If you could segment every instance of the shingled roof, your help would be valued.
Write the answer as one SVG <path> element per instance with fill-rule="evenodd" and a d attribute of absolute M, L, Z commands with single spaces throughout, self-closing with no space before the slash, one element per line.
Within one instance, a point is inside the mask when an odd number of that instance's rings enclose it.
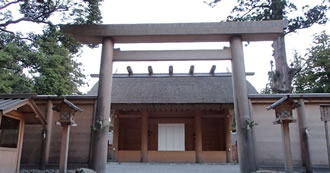
<path fill-rule="evenodd" d="M 14 111 L 22 113 L 23 116 L 25 121 L 25 124 L 38 124 L 40 123 L 45 126 L 47 124 L 45 120 L 45 119 L 32 98 L 33 97 L 35 97 L 35 95 L 25 94 L 0 94 L 0 113 L 2 114 L 6 114 L 11 112 Z"/>
<path fill-rule="evenodd" d="M 137 78 L 125 77 L 126 78 L 120 77 L 120 78 L 113 76 L 112 93 L 112 103 L 150 103 L 180 103 L 178 104 L 187 103 L 233 103 L 233 98 L 232 77 L 197 77 L 193 76 L 179 77 L 141 77 Z M 249 94 L 257 94 L 256 89 L 247 81 L 248 91 Z M 97 82 L 89 92 L 88 95 L 97 95 L 98 84 Z"/>

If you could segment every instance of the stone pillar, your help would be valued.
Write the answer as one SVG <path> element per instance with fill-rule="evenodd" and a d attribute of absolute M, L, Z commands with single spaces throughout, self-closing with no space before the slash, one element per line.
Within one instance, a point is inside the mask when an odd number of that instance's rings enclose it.
<path fill-rule="evenodd" d="M 233 162 L 232 155 L 232 133 L 231 129 L 232 125 L 232 119 L 233 117 L 231 113 L 228 113 L 228 114 L 225 119 L 226 129 L 226 159 L 227 163 L 229 163 Z"/>
<path fill-rule="evenodd" d="M 306 118 L 306 114 L 304 100 L 305 99 L 301 98 L 299 100 L 298 114 L 297 118 L 298 120 L 299 132 L 301 147 L 302 159 L 303 165 L 304 165 L 306 169 L 306 173 L 313 173 L 312 166 L 310 155 L 309 145 L 308 138 L 309 138 L 308 133 L 308 128 Z"/>
<path fill-rule="evenodd" d="M 194 115 L 195 123 L 195 146 L 196 158 L 196 162 L 199 163 L 201 162 L 201 158 L 199 157 L 201 157 L 202 147 L 202 136 L 201 119 L 201 113 L 199 110 L 195 112 L 195 117 Z"/>
<path fill-rule="evenodd" d="M 248 173 L 256 171 L 255 157 L 255 153 L 249 150 L 255 146 L 248 146 L 253 143 L 250 141 L 252 135 L 248 134 L 253 132 L 248 128 L 247 123 L 251 121 L 250 115 L 248 98 L 246 76 L 245 77 L 244 55 L 243 50 L 242 41 L 240 36 L 233 36 L 230 42 L 232 57 L 232 68 L 233 94 L 235 113 L 236 126 L 238 137 L 238 148 L 240 168 L 241 173 Z"/>
<path fill-rule="evenodd" d="M 147 111 L 143 111 L 141 117 L 142 115 L 141 120 L 142 120 L 141 123 L 141 130 L 142 128 L 141 133 L 142 131 L 141 136 L 141 162 L 147 162 L 148 160 L 147 155 L 148 157 L 148 113 Z"/>
<path fill-rule="evenodd" d="M 45 169 L 47 164 L 48 164 L 49 156 L 50 147 L 51 141 L 51 137 L 53 125 L 53 105 L 52 100 L 48 100 L 47 105 L 47 110 L 46 114 L 47 122 L 46 136 L 44 148 L 42 159 L 41 166 L 42 169 Z"/>
<path fill-rule="evenodd" d="M 109 123 L 111 100 L 112 73 L 113 57 L 113 41 L 109 38 L 103 38 L 101 62 L 99 77 L 99 82 L 95 120 L 93 123 L 94 128 L 93 129 L 93 144 L 92 153 L 91 168 L 95 170 L 96 172 L 101 173 L 106 173 L 107 153 L 108 139 L 109 127 Z"/>

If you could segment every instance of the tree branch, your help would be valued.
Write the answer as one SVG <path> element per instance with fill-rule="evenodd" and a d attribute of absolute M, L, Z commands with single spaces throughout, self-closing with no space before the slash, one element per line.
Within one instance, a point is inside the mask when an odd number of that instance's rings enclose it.
<path fill-rule="evenodd" d="M 258 5 L 254 6 L 240 17 L 241 18 L 242 18 L 248 14 L 252 11 L 257 8 L 269 8 L 270 10 L 270 6 L 268 5 Z"/>
<path fill-rule="evenodd" d="M 1 31 L 9 33 L 15 35 L 15 33 L 11 31 L 1 28 L 0 29 Z"/>
<path fill-rule="evenodd" d="M 26 37 L 22 37 L 18 36 L 13 32 L 2 28 L 0 28 L 1 31 L 14 35 L 14 36 L 24 40 L 27 40 L 33 42 L 34 40 L 30 38 Z"/>
<path fill-rule="evenodd" d="M 0 24 L 0 27 L 5 27 L 11 24 L 16 24 L 23 21 L 34 21 L 32 19 L 26 18 L 25 17 L 15 20 L 11 20 L 7 21 L 4 23 Z"/>
<path fill-rule="evenodd" d="M 0 10 L 2 10 L 13 4 L 15 4 L 20 2 L 23 0 L 16 0 L 18 1 L 8 2 L 10 3 L 3 5 L 5 6 L 0 7 Z"/>

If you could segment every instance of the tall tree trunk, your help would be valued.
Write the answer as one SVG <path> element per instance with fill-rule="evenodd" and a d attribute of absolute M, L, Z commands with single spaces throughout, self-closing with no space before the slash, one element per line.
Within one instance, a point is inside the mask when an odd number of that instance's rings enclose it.
<path fill-rule="evenodd" d="M 275 73 L 272 77 L 272 86 L 271 86 L 273 91 L 279 93 L 287 93 L 291 92 L 291 82 L 292 78 L 289 66 L 288 67 L 287 61 L 285 48 L 284 35 L 282 35 L 276 39 L 273 43 L 275 63 L 275 69 L 276 67 Z"/>
<path fill-rule="evenodd" d="M 291 92 L 291 79 L 292 79 L 289 74 L 290 70 L 289 65 L 288 67 L 285 48 L 284 34 L 279 37 L 273 42 L 274 53 L 273 54 L 275 61 L 275 72 L 272 76 L 271 83 L 271 87 L 273 91 L 273 92 L 280 93 L 287 93 Z M 271 16 L 271 20 L 283 20 L 283 10 L 285 6 L 286 2 L 287 1 L 281 0 L 272 0 L 271 7 L 272 14 Z"/>

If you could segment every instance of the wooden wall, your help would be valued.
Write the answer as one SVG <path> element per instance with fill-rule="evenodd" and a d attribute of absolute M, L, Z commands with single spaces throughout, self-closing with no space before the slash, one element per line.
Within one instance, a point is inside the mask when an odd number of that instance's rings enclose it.
<path fill-rule="evenodd" d="M 267 166 L 271 165 L 274 166 L 283 166 L 284 162 L 284 153 L 282 141 L 281 125 L 277 124 L 272 124 L 275 119 L 275 113 L 273 110 L 267 111 L 266 107 L 272 103 L 258 103 L 253 103 L 253 117 L 255 122 L 259 124 L 254 127 L 255 137 L 255 143 L 257 164 L 260 166 L 266 165 Z M 321 103 L 315 100 L 306 100 L 305 104 L 307 125 L 310 131 L 309 144 L 310 148 L 312 165 L 315 166 L 325 166 L 328 164 L 324 125 L 320 118 L 320 111 L 319 106 Z M 290 123 L 289 127 L 290 129 L 291 147 L 294 165 L 298 166 L 302 166 L 301 152 L 300 147 L 299 135 L 298 128 L 298 122 Z M 296 108 L 293 112 L 294 114 L 294 118 L 297 119 L 297 112 Z M 322 104 L 329 104 L 330 100 L 326 101 L 328 102 L 322 100 Z"/>
<path fill-rule="evenodd" d="M 141 148 L 141 118 L 119 118 L 119 150 L 140 150 Z"/>
<path fill-rule="evenodd" d="M 148 120 L 148 151 L 158 151 L 158 124 L 163 123 L 183 123 L 185 126 L 185 151 L 195 151 L 195 129 L 194 112 L 190 111 L 175 112 L 165 111 L 161 111 L 157 112 L 148 112 L 149 115 Z M 222 112 L 216 112 L 219 114 L 213 114 L 211 118 L 207 112 L 203 112 L 202 115 L 201 125 L 202 127 L 202 142 L 204 151 L 226 151 L 225 130 L 225 120 Z M 122 111 L 118 113 L 119 119 L 119 150 L 141 150 L 141 112 L 126 112 Z"/>
<path fill-rule="evenodd" d="M 41 160 L 42 150 L 42 135 L 41 133 L 42 125 L 36 124 L 32 124 L 34 125 L 25 125 L 24 130 L 23 145 L 22 150 L 21 161 L 21 165 L 39 165 Z M 40 112 L 45 113 L 46 107 L 45 103 L 40 105 L 38 105 L 38 108 L 42 111 Z"/>
<path fill-rule="evenodd" d="M 87 165 L 89 161 L 91 140 L 91 128 L 95 105 L 95 101 L 91 99 L 92 100 L 69 100 L 72 102 L 83 110 L 83 112 L 77 112 L 74 118 L 78 126 L 76 127 L 71 127 L 69 147 L 68 165 Z M 39 125 L 26 125 L 23 143 L 22 155 L 21 164 L 23 167 L 26 166 L 39 167 L 42 153 L 42 149 L 41 126 Z M 48 165 L 58 165 L 60 156 L 61 139 L 62 127 L 55 124 L 59 117 L 59 113 L 53 111 L 53 122 L 48 122 L 52 127 L 51 142 L 49 154 L 49 160 Z M 46 116 L 47 104 L 47 100 L 37 100 L 36 102 L 38 106 L 42 113 Z M 59 100 L 53 100 L 53 105 L 57 104 Z"/>
<path fill-rule="evenodd" d="M 226 150 L 225 131 L 225 122 L 224 118 L 203 118 L 201 119 L 202 135 L 202 150 L 205 151 L 224 151 Z"/>
<path fill-rule="evenodd" d="M 40 129 L 42 129 L 42 126 L 40 125 L 25 125 L 23 141 L 22 153 L 21 158 L 21 165 L 36 165 L 40 164 L 41 156 L 42 142 L 41 138 L 42 138 Z"/>

